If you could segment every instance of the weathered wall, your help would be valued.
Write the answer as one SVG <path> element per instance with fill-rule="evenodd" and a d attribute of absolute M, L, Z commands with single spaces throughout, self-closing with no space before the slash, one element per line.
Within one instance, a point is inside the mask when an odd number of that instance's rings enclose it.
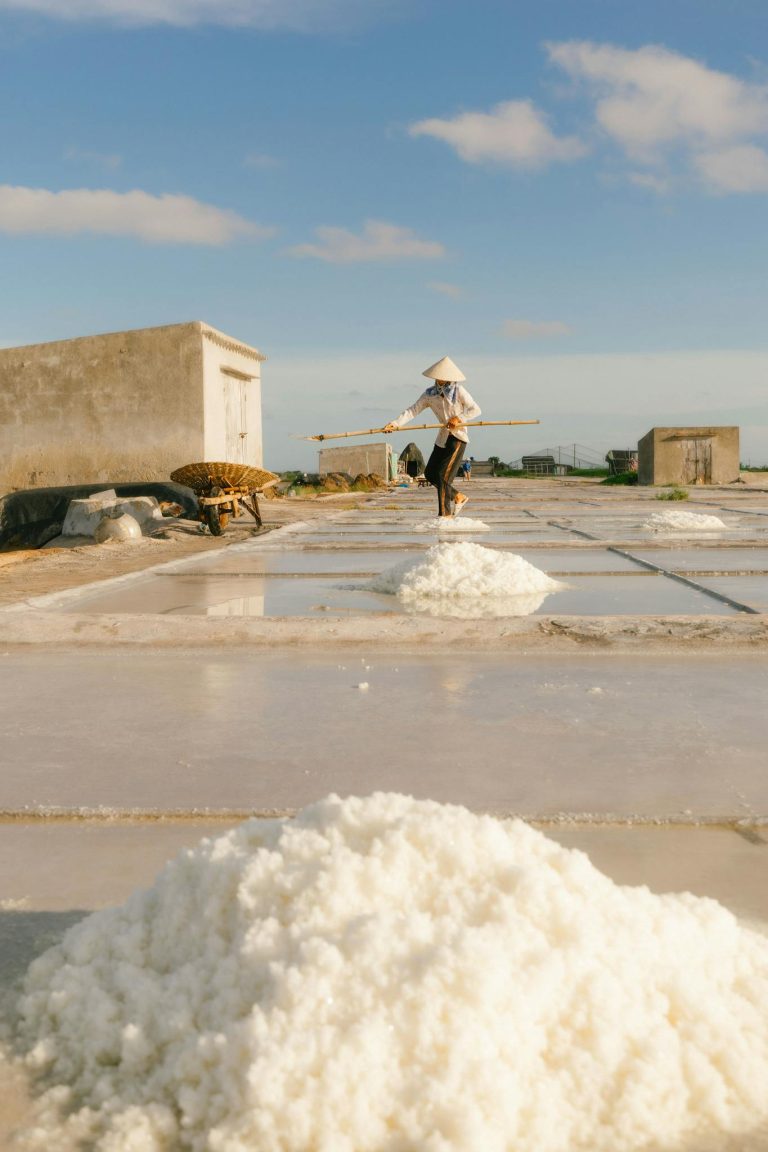
<path fill-rule="evenodd" d="M 370 444 L 319 449 L 319 474 L 325 475 L 331 472 L 346 473 L 353 477 L 362 474 L 374 473 L 385 479 L 389 479 L 388 466 L 388 455 L 389 445 L 385 443 Z"/>
<path fill-rule="evenodd" d="M 654 478 L 655 454 L 654 452 L 656 429 L 652 429 L 638 441 L 638 485 L 654 485 Z"/>
<path fill-rule="evenodd" d="M 202 326 L 196 322 L 0 350 L 0 491 L 60 484 L 167 478 L 174 468 L 203 458 Z"/>
<path fill-rule="evenodd" d="M 638 480 L 640 484 L 687 484 L 693 482 L 686 469 L 686 444 L 692 441 L 709 442 L 711 449 L 710 484 L 731 483 L 738 480 L 740 467 L 739 450 L 739 428 L 735 426 L 656 427 L 639 441 Z"/>
<path fill-rule="evenodd" d="M 222 461 L 248 464 L 255 467 L 263 467 L 263 456 L 260 373 L 263 356 L 256 350 L 240 344 L 211 328 L 202 326 L 202 341 L 204 404 L 204 459 L 210 461 Z"/>

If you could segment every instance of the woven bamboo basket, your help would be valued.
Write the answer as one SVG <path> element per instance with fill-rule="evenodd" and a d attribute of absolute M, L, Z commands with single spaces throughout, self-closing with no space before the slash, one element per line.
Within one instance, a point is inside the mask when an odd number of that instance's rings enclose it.
<path fill-rule="evenodd" d="M 199 462 L 184 466 L 171 473 L 170 479 L 174 482 L 190 487 L 199 495 L 209 492 L 213 487 L 226 488 L 244 488 L 258 491 L 272 486 L 278 482 L 281 477 L 269 471 L 247 465 L 222 462 Z"/>

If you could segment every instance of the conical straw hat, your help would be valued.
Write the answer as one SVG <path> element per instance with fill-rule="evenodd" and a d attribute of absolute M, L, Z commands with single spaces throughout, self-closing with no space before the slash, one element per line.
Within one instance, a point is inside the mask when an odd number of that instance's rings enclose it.
<path fill-rule="evenodd" d="M 441 359 L 423 372 L 422 375 L 431 379 L 455 382 L 463 381 L 467 379 L 450 357 L 446 356 Z"/>

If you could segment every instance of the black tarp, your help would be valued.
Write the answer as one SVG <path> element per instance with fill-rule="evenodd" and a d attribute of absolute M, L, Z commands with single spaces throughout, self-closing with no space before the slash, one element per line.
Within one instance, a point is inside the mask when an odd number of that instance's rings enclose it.
<path fill-rule="evenodd" d="M 198 513 L 198 500 L 191 488 L 171 482 L 98 483 L 34 489 L 17 491 L 0 498 L 0 549 L 37 548 L 60 534 L 70 500 L 85 498 L 97 492 L 114 490 L 118 497 L 153 496 L 159 501 L 168 501 L 181 505 L 186 515 L 196 520 Z"/>

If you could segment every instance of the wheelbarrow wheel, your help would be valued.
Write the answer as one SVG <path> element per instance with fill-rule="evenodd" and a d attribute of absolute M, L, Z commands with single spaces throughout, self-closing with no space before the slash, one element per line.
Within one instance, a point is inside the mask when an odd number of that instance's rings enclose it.
<path fill-rule="evenodd" d="M 212 535 L 217 536 L 221 536 L 226 525 L 229 519 L 229 515 L 221 511 L 222 505 L 211 505 L 206 507 L 206 521 Z M 220 488 L 216 487 L 211 490 L 211 496 L 218 496 L 222 494 Z"/>

